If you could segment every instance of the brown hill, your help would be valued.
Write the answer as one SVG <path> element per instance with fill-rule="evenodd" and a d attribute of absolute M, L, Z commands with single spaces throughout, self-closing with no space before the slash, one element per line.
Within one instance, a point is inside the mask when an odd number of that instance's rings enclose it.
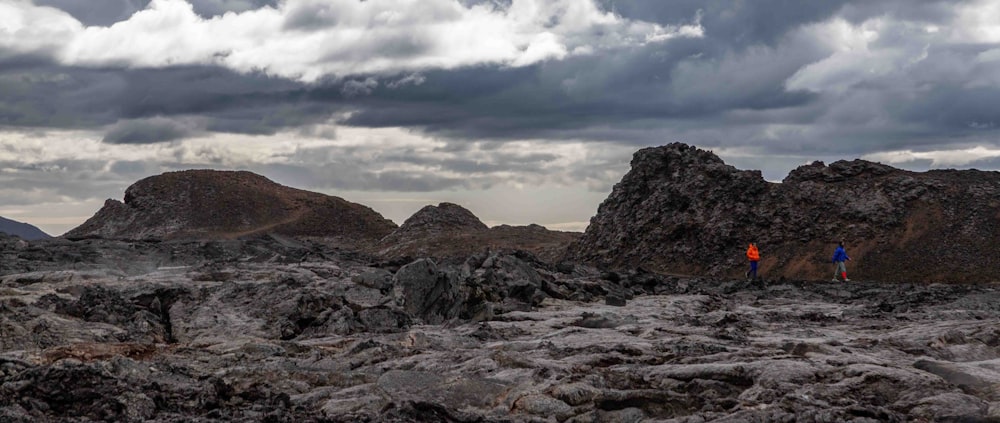
<path fill-rule="evenodd" d="M 227 238 L 269 232 L 291 235 L 336 237 L 363 242 L 377 240 L 391 232 L 397 226 L 370 208 L 336 197 L 282 186 L 260 175 L 243 171 L 189 170 L 162 174 L 138 181 L 126 190 L 124 202 L 110 199 L 92 218 L 63 236 L 70 239 L 90 238 L 129 239 Z"/>
<path fill-rule="evenodd" d="M 916 173 L 862 160 L 838 161 L 827 166 L 820 162 L 794 169 L 782 183 L 767 183 L 758 171 L 737 170 L 710 152 L 677 143 L 636 152 L 631 163 L 632 167 L 602 204 L 582 238 L 569 249 L 568 257 L 611 267 L 641 266 L 670 273 L 741 276 L 746 267 L 745 251 L 748 241 L 757 241 L 762 257 L 762 273 L 769 278 L 830 278 L 833 274 L 831 258 L 837 241 L 843 240 L 853 261 L 848 263 L 849 278 L 888 281 L 933 282 L 979 282 L 1000 281 L 1000 172 L 944 170 Z"/>
<path fill-rule="evenodd" d="M 377 243 L 377 255 L 391 259 L 409 257 L 433 257 L 437 258 L 460 257 L 484 250 L 523 250 L 531 252 L 545 260 L 552 260 L 563 255 L 568 244 L 580 237 L 579 233 L 551 231 L 539 225 L 517 226 L 501 225 L 490 229 L 470 211 L 458 205 L 450 203 L 441 203 L 437 206 L 427 205 L 409 218 L 397 229 Z"/>

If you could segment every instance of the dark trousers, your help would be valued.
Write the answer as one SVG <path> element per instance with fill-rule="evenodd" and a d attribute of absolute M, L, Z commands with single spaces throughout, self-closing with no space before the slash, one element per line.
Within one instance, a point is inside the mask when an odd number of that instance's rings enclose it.
<path fill-rule="evenodd" d="M 755 279 L 757 276 L 758 261 L 750 261 L 750 269 L 747 273 L 747 277 Z"/>

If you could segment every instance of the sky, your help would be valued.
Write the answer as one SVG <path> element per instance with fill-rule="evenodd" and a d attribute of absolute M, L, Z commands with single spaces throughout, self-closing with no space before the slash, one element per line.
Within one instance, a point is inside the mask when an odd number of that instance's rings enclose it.
<path fill-rule="evenodd" d="M 205 168 L 250 170 L 288 186 L 334 195 L 367 205 L 399 224 L 422 206 L 447 201 L 464 205 L 489 225 L 537 223 L 553 229 L 581 231 L 628 168 L 634 151 L 680 141 L 713 151 L 738 169 L 759 169 L 767 180 L 780 181 L 791 169 L 810 162 L 860 158 L 918 171 L 937 168 L 1000 170 L 1000 2 L 993 0 L 726 0 L 0 0 L 0 216 L 31 223 L 56 236 L 77 226 L 139 179 L 170 171 Z"/>

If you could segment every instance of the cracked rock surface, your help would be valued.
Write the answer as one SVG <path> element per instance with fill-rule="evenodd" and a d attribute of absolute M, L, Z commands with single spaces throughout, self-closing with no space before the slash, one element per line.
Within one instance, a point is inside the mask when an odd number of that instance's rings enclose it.
<path fill-rule="evenodd" d="M 181 243 L 168 247 L 183 264 L 165 261 L 155 268 L 113 268 L 108 260 L 78 269 L 52 265 L 25 273 L 10 270 L 0 278 L 0 421 L 149 421 L 160 422 L 273 421 L 277 422 L 362 421 L 612 422 L 795 421 L 989 421 L 1000 417 L 1000 295 L 993 286 L 797 282 L 747 283 L 716 279 L 664 277 L 642 272 L 605 274 L 580 266 L 551 267 L 526 255 L 480 254 L 455 263 L 420 260 L 395 268 L 383 268 L 361 257 L 303 244 L 298 260 L 274 260 L 275 254 L 298 257 L 287 243 L 259 239 L 215 249 Z M 107 259 L 123 252 L 118 243 L 86 243 Z M 128 251 L 150 255 L 167 247 L 158 244 Z M 209 260 L 195 261 L 198 252 L 213 251 Z M 63 241 L 37 249 L 66 247 Z"/>

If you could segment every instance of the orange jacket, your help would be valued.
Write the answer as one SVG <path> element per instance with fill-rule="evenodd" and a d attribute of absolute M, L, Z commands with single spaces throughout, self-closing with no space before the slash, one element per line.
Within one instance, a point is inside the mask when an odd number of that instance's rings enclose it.
<path fill-rule="evenodd" d="M 759 252 L 756 246 L 752 244 L 750 244 L 748 249 L 746 253 L 747 256 L 750 261 L 759 261 L 760 257 Z"/>

